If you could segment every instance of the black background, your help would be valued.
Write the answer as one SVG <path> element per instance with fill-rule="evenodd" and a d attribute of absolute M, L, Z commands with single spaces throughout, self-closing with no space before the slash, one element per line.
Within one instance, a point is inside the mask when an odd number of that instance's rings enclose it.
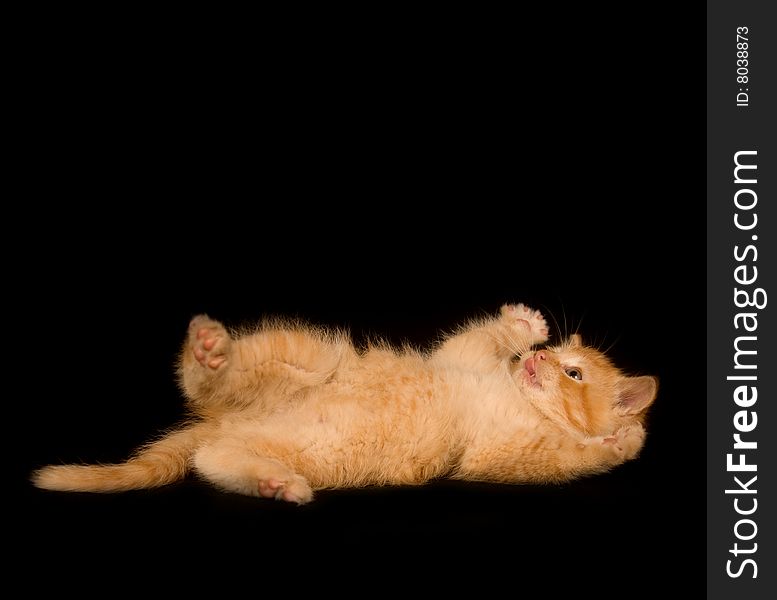
<path fill-rule="evenodd" d="M 96 28 L 30 50 L 34 65 L 20 89 L 25 131 L 17 153 L 26 184 L 15 209 L 24 241 L 9 247 L 13 328 L 20 328 L 11 374 L 25 385 L 16 391 L 14 478 L 21 486 L 19 558 L 50 570 L 73 568 L 141 585 L 152 573 L 171 586 L 212 583 L 263 587 L 285 564 L 297 567 L 303 581 L 310 565 L 329 565 L 311 584 L 330 587 L 358 572 L 381 582 L 433 571 L 429 586 L 450 582 L 479 586 L 515 582 L 615 593 L 624 582 L 645 591 L 679 578 L 703 585 L 703 524 L 702 243 L 701 147 L 703 132 L 701 19 L 673 14 L 673 30 L 685 33 L 666 45 L 666 13 L 593 13 L 585 9 L 550 27 L 542 18 L 506 22 L 500 15 L 379 19 L 335 30 L 297 21 L 262 20 L 261 32 L 236 30 L 234 23 L 191 26 L 173 19 L 156 26 Z M 351 329 L 357 341 L 376 336 L 423 346 L 465 318 L 495 310 L 505 301 L 525 301 L 558 319 L 556 334 L 578 328 L 587 341 L 609 348 L 617 364 L 634 373 L 657 375 L 662 383 L 642 457 L 606 475 L 550 488 L 442 482 L 423 487 L 322 492 L 305 508 L 223 494 L 191 479 L 163 489 L 108 496 L 38 492 L 24 482 L 31 469 L 48 463 L 116 461 L 182 416 L 182 399 L 172 378 L 175 357 L 190 317 L 202 311 L 231 325 L 278 313 Z"/>

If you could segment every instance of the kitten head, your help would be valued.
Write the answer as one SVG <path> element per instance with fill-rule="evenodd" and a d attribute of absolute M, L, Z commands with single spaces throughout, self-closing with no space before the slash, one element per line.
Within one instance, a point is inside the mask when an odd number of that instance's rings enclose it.
<path fill-rule="evenodd" d="M 590 436 L 608 435 L 623 425 L 643 421 L 647 409 L 655 399 L 658 387 L 658 379 L 650 376 L 625 376 L 601 351 L 583 345 L 580 335 L 573 335 L 562 345 L 524 354 L 516 364 L 513 374 L 515 380 L 531 403 L 546 416 L 563 427 Z"/>

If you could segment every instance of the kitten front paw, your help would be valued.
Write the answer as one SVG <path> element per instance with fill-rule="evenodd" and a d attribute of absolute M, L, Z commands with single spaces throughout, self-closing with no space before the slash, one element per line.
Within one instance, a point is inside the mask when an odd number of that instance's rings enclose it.
<path fill-rule="evenodd" d="M 535 344 L 539 343 L 543 343 L 548 340 L 549 334 L 547 323 L 540 311 L 532 309 L 522 304 L 513 305 L 507 304 L 501 307 L 502 319 L 513 327 L 519 328 L 524 331 L 528 331 L 531 337 L 531 343 Z"/>
<path fill-rule="evenodd" d="M 217 370 L 226 366 L 228 350 L 231 344 L 231 339 L 224 326 L 204 315 L 200 315 L 193 318 L 189 326 L 189 348 L 194 357 L 200 365 L 212 370 Z"/>
<path fill-rule="evenodd" d="M 611 436 L 602 438 L 602 444 L 610 448 L 614 452 L 617 457 L 623 461 L 630 460 L 636 457 L 643 446 L 646 435 L 644 428 L 640 423 L 622 427 Z"/>

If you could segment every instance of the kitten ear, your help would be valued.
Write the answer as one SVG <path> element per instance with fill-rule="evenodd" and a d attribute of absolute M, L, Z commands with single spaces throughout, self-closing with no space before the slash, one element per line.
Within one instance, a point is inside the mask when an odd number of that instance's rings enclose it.
<path fill-rule="evenodd" d="M 581 347 L 583 346 L 582 337 L 578 334 L 572 334 L 568 339 L 568 346 L 572 348 Z"/>
<path fill-rule="evenodd" d="M 651 405 L 656 398 L 658 386 L 658 379 L 651 376 L 640 376 L 638 377 L 625 377 L 620 380 L 618 386 L 618 408 L 624 414 L 637 414 L 643 411 Z"/>

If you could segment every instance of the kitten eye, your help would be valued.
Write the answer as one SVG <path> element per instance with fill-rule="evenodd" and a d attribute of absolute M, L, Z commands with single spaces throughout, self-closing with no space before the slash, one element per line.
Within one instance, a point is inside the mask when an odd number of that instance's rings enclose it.
<path fill-rule="evenodd" d="M 571 378 L 579 381 L 583 379 L 582 369 L 571 367 L 569 368 L 565 368 L 565 373 Z"/>

